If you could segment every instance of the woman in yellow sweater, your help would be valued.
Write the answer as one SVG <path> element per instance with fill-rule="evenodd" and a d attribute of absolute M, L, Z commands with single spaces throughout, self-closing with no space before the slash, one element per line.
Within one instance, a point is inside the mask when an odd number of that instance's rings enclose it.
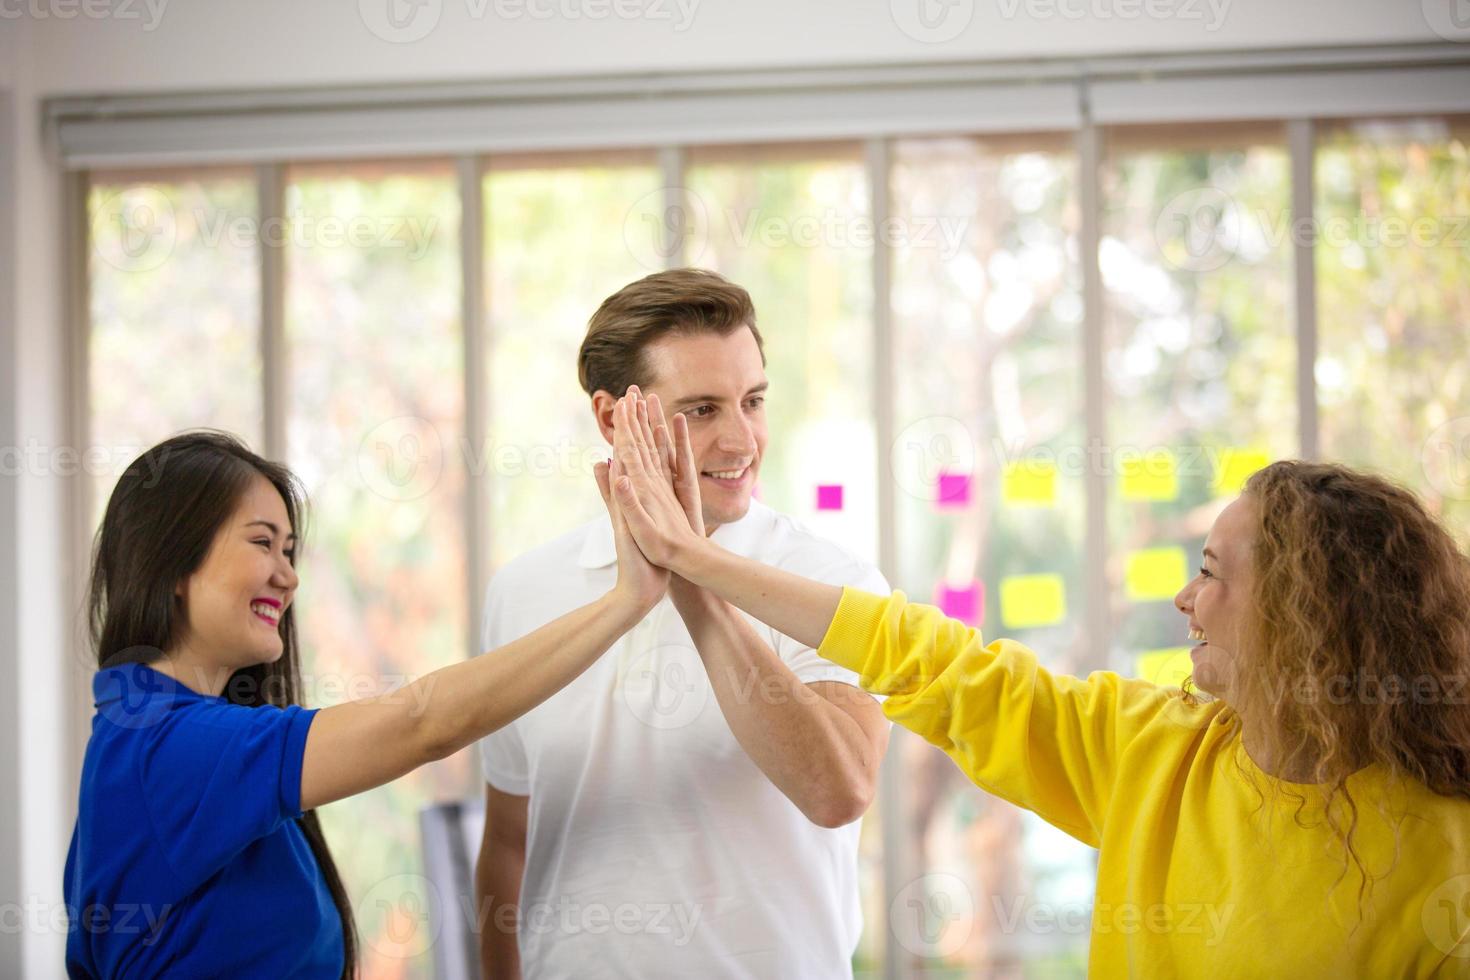
<path fill-rule="evenodd" d="M 1045 671 L 1028 648 L 1005 639 L 984 643 L 978 632 L 928 606 L 810 581 L 726 552 L 700 533 L 698 489 L 683 416 L 675 415 L 670 436 L 655 399 L 645 404 L 635 387 L 618 406 L 609 505 L 629 527 L 646 557 L 853 670 L 891 718 L 944 750 L 976 784 L 1037 814 L 1100 851 L 1090 953 L 1091 976 L 1359 978 L 1470 976 L 1470 563 L 1411 493 L 1380 479 L 1334 465 L 1280 461 L 1259 472 L 1220 515 L 1207 538 L 1200 574 L 1175 598 L 1193 639 L 1194 682 L 1209 698 L 1099 671 L 1082 680 Z"/>

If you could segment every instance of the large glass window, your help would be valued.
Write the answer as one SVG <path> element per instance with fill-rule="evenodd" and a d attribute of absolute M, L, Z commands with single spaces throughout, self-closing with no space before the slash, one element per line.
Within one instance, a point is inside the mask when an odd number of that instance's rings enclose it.
<path fill-rule="evenodd" d="M 891 448 L 900 587 L 995 636 L 1014 636 L 1033 645 L 1052 669 L 1074 671 L 1083 663 L 1085 638 L 1080 626 L 1084 515 L 1081 473 L 1062 465 L 1082 439 L 1081 339 L 1082 307 L 1077 249 L 1076 167 L 1068 138 L 908 140 L 897 144 L 892 182 L 894 251 L 892 314 L 895 360 L 895 443 Z M 1025 967 L 1053 976 L 1084 963 L 1086 929 L 1054 945 L 1034 942 L 1007 924 L 1006 910 L 1019 901 L 1087 904 L 1092 885 L 1092 850 L 972 785 L 945 756 L 918 738 L 902 737 L 891 748 L 904 756 L 907 824 L 916 877 L 895 884 L 906 899 L 892 909 L 894 936 L 921 976 L 1002 975 Z"/>
<path fill-rule="evenodd" d="M 1329 128 L 1320 136 L 1316 159 L 1316 236 L 1319 348 L 1315 369 L 1323 457 L 1377 469 L 1417 490 L 1467 544 L 1470 539 L 1470 318 L 1470 117 L 1363 122 Z"/>
<path fill-rule="evenodd" d="M 590 317 L 604 299 L 627 284 L 662 267 L 649 221 L 662 207 L 659 173 L 650 155 L 602 155 L 494 159 L 483 183 L 489 364 L 488 445 L 479 457 L 491 491 L 492 563 L 497 566 L 604 512 L 592 474 L 592 463 L 611 454 L 591 415 L 590 396 L 578 385 L 577 356 Z"/>
<path fill-rule="evenodd" d="M 1254 468 L 1297 453 L 1296 332 L 1293 309 L 1289 160 L 1280 126 L 1122 129 L 1108 133 L 1108 156 L 1102 173 L 1103 233 L 1098 258 L 1106 294 L 1104 347 L 1109 454 L 1101 461 L 1108 484 L 1110 548 L 1107 565 L 1112 668 L 1174 683 L 1189 670 L 1185 622 L 1171 601 L 1192 575 L 1214 516 Z"/>
<path fill-rule="evenodd" d="M 88 338 L 90 430 L 97 453 L 78 462 L 92 481 L 93 521 L 99 521 L 116 478 L 138 453 L 180 430 L 204 426 L 229 430 L 257 446 L 262 426 L 256 185 L 251 172 L 200 170 L 187 173 L 93 174 L 88 203 L 90 236 L 88 279 L 90 328 Z"/>
<path fill-rule="evenodd" d="M 385 692 L 463 657 L 467 630 L 463 376 L 459 251 L 460 204 L 454 170 L 449 165 L 313 166 L 291 171 L 286 198 L 286 329 L 290 369 L 289 463 L 305 482 L 311 501 L 311 519 L 302 550 L 298 598 L 308 701 L 316 707 Z M 388 977 L 410 968 L 428 976 L 430 930 L 411 927 L 431 902 L 420 874 L 418 811 L 431 802 L 478 792 L 471 753 L 463 752 L 379 788 L 324 807 L 321 820 L 358 914 L 365 977 Z"/>

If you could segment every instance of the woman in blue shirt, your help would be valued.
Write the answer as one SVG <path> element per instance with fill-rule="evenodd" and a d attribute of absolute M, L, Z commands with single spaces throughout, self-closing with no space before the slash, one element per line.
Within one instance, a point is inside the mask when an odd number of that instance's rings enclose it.
<path fill-rule="evenodd" d="M 313 710 L 297 705 L 301 683 L 294 610 L 296 531 L 304 497 L 293 474 L 222 433 L 193 431 L 145 451 L 117 482 L 94 545 L 88 618 L 100 668 L 93 681 L 96 709 L 84 760 L 78 816 L 66 865 L 65 895 L 72 922 L 67 945 L 67 972 L 76 977 L 176 976 L 350 977 L 356 974 L 352 910 L 314 812 L 318 806 L 373 788 L 464 747 L 532 708 L 572 680 L 657 604 L 667 585 L 667 573 L 644 562 L 607 494 L 606 466 L 596 472 L 612 517 L 618 546 L 618 581 L 607 595 L 490 654 L 438 670 L 389 695 Z"/>

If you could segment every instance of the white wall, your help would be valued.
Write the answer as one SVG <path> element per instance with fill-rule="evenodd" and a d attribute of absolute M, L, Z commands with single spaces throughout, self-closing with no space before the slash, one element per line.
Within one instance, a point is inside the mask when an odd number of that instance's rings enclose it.
<path fill-rule="evenodd" d="M 130 18 L 35 20 L 37 88 L 44 93 L 237 87 L 476 78 L 492 76 L 1012 57 L 1044 55 L 1401 42 L 1439 40 L 1429 28 L 1418 0 L 614 0 L 550 0 L 418 0 L 338 0 L 305 4 L 291 0 L 88 0 L 103 9 L 126 3 Z M 386 32 L 386 11 L 394 4 L 420 12 L 412 27 L 433 28 L 419 40 L 394 44 L 372 33 L 370 21 Z M 936 32 L 924 32 L 915 14 L 921 3 L 944 13 Z M 590 18 L 598 3 L 604 10 L 632 8 L 645 16 Z M 3 0 L 0 5 L 65 3 L 79 0 Z M 925 42 L 903 31 L 901 19 L 919 36 L 953 39 Z M 1165 16 L 1143 16 L 1145 9 L 1159 9 Z M 531 16 L 564 9 L 571 15 Z"/>
<path fill-rule="evenodd" d="M 40 99 L 53 95 L 368 83 L 679 69 L 922 61 L 1444 40 L 1430 29 L 1419 0 L 760 0 L 424 0 L 417 28 L 435 22 L 421 39 L 400 43 L 382 39 L 389 0 L 319 2 L 200 0 L 74 0 L 0 0 L 0 94 L 9 87 L 14 112 L 0 119 L 0 212 L 11 213 L 13 228 L 0 224 L 0 446 L 65 444 L 66 365 L 61 244 L 61 183 L 41 147 Z M 0 753 L 18 763 L 0 762 L 0 807 L 19 805 L 20 836 L 14 835 L 11 810 L 0 809 L 0 903 L 35 899 L 47 910 L 60 901 L 62 869 L 75 800 L 76 769 L 86 696 L 85 667 L 67 658 L 76 611 L 68 606 L 66 549 L 64 480 L 54 474 L 0 475 L 0 631 L 0 699 Z M 56 976 L 65 935 L 45 927 L 21 932 L 26 976 Z M 647 12 L 643 17 L 593 19 L 588 13 L 596 3 Z M 931 30 L 915 18 L 918 2 L 932 3 L 940 18 Z M 0 977 L 17 963 L 0 944 Z M 571 12 L 542 19 L 530 13 L 559 9 Z"/>

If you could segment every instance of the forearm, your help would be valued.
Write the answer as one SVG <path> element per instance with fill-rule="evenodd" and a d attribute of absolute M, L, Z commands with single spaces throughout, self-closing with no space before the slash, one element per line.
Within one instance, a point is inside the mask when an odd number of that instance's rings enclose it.
<path fill-rule="evenodd" d="M 446 756 L 516 719 L 551 696 L 586 669 L 644 615 L 607 594 L 502 647 L 426 675 L 414 683 L 411 701 L 423 715 L 422 735 L 433 758 Z"/>
<path fill-rule="evenodd" d="M 520 970 L 518 943 L 519 895 L 525 860 L 524 843 L 519 849 L 508 845 L 498 844 L 483 849 L 477 871 L 476 888 L 478 913 L 481 918 L 480 933 L 480 955 L 483 976 L 488 980 L 519 980 Z"/>
<path fill-rule="evenodd" d="M 862 728 L 842 709 L 816 693 L 789 668 L 735 608 L 714 595 L 687 582 L 671 590 L 675 604 L 689 629 L 727 723 L 743 750 L 780 791 L 816 824 L 835 828 L 857 818 L 866 809 L 875 788 L 879 760 Z"/>
<path fill-rule="evenodd" d="M 820 645 L 836 613 L 842 594 L 842 587 L 811 580 L 730 552 L 704 538 L 681 548 L 674 558 L 670 569 L 688 582 L 706 589 L 782 633 L 814 649 Z"/>

